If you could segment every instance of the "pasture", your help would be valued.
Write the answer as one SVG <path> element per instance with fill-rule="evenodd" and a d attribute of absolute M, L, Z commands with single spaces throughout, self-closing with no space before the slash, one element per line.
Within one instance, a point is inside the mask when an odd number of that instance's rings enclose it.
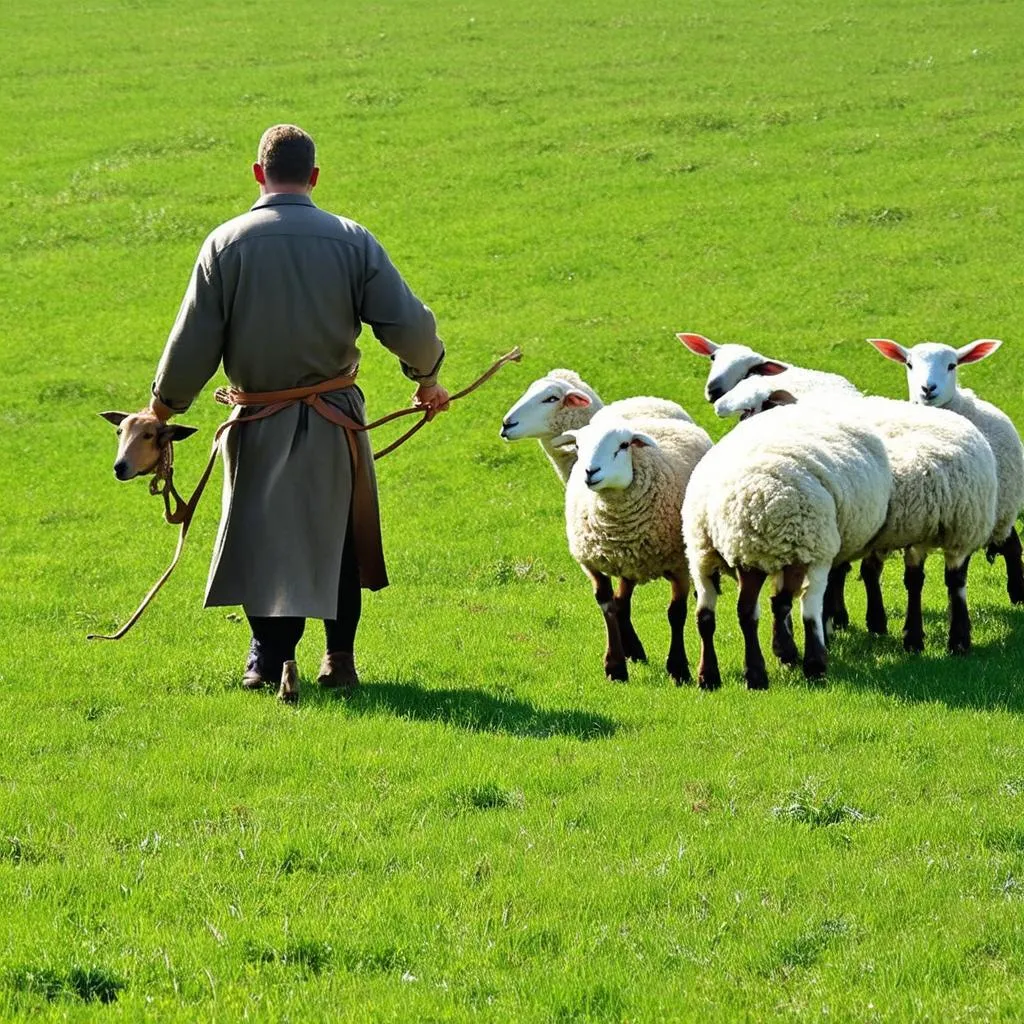
<path fill-rule="evenodd" d="M 864 389 L 903 398 L 904 374 L 863 342 L 1004 338 L 1002 350 L 960 377 L 1024 425 L 1020 241 L 1024 233 L 1021 5 L 997 0 L 704 0 L 565 3 L 411 0 L 302 6 L 169 0 L 15 0 L 0 7 L 0 109 L 6 137 L 0 238 L 0 518 L 0 1019 L 641 1021 L 782 1019 L 990 1021 L 1024 1016 L 1024 613 L 1006 602 L 1003 570 L 975 555 L 968 582 L 976 648 L 967 660 L 947 660 L 941 559 L 932 559 L 925 591 L 926 654 L 908 658 L 900 646 L 901 566 L 887 566 L 888 639 L 865 634 L 863 589 L 848 584 L 852 629 L 836 638 L 823 687 L 769 662 L 770 690 L 747 693 L 731 583 L 719 607 L 720 692 L 673 687 L 665 673 L 667 583 L 637 590 L 633 619 L 652 659 L 621 685 L 604 680 L 602 615 L 565 545 L 561 487 L 534 442 L 500 442 L 500 418 L 529 382 L 555 365 L 576 368 L 606 399 L 649 392 L 678 400 L 717 438 L 727 429 L 701 397 L 707 364 L 682 351 L 673 332 L 687 329 L 848 376 Z M 350 704 L 315 691 L 323 632 L 311 622 L 299 653 L 304 699 L 297 711 L 237 688 L 249 634 L 239 610 L 200 608 L 219 504 L 211 485 L 178 571 L 135 631 L 117 645 L 84 641 L 122 622 L 171 557 L 175 536 L 143 484 L 113 480 L 113 433 L 96 412 L 141 407 L 202 237 L 256 199 L 249 170 L 261 130 L 278 120 L 299 123 L 317 139 L 322 176 L 313 199 L 373 230 L 437 318 L 449 351 L 443 382 L 458 388 L 517 343 L 526 356 L 378 466 L 392 588 L 366 598 L 357 652 L 364 688 Z M 405 404 L 412 388 L 367 331 L 361 379 L 374 416 Z M 210 387 L 182 420 L 202 430 L 177 448 L 178 481 L 190 490 L 221 417 Z M 691 602 L 686 646 L 693 667 L 698 648 Z"/>

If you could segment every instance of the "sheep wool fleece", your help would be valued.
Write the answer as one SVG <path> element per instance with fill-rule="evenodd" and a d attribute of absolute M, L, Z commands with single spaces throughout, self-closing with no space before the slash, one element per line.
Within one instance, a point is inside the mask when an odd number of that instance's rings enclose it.
<path fill-rule="evenodd" d="M 1000 543 L 1006 539 L 1014 525 L 1018 514 L 1024 506 L 1024 452 L 1018 432 L 1009 417 L 994 405 L 980 398 L 971 389 L 958 389 L 952 400 L 944 408 L 965 418 L 975 425 L 986 438 L 995 456 L 998 484 L 995 522 L 991 538 L 993 542 Z"/>
<path fill-rule="evenodd" d="M 606 575 L 631 579 L 640 584 L 670 573 L 685 573 L 687 564 L 682 540 L 680 508 L 693 468 L 711 447 L 711 439 L 702 428 L 683 419 L 629 419 L 628 427 L 651 436 L 658 446 L 632 448 L 633 480 L 625 490 L 592 490 L 586 486 L 584 467 L 577 463 L 570 477 L 566 493 L 566 527 L 570 551 L 577 562 Z"/>
<path fill-rule="evenodd" d="M 982 433 L 965 418 L 950 411 L 879 397 L 857 399 L 855 407 L 878 432 L 889 456 L 893 478 L 892 493 L 885 525 L 872 545 L 880 554 L 912 546 L 939 547 L 963 557 L 982 547 L 991 537 L 996 511 L 996 464 L 991 448 Z"/>
<path fill-rule="evenodd" d="M 356 371 L 361 356 L 355 343 L 363 323 L 369 323 L 380 342 L 399 358 L 404 374 L 419 383 L 433 383 L 444 352 L 431 311 L 415 297 L 372 234 L 356 223 L 318 209 L 307 194 L 265 194 L 250 211 L 215 229 L 203 245 L 152 385 L 155 396 L 177 413 L 186 410 L 221 364 L 232 386 L 247 392 L 263 392 L 311 385 Z M 222 515 L 207 586 L 206 605 L 242 605 L 249 616 L 336 618 L 339 576 L 352 496 L 352 467 L 346 434 L 301 402 L 264 419 L 239 425 L 225 436 Z M 375 589 L 386 584 L 380 552 L 376 499 L 363 521 L 364 536 L 377 537 L 365 563 L 379 566 L 371 579 L 364 572 L 363 585 Z M 364 399 L 358 386 L 323 395 L 324 399 L 355 420 L 364 422 Z M 359 470 L 369 475 L 370 493 L 377 495 L 367 435 L 358 435 Z"/>
<path fill-rule="evenodd" d="M 885 521 L 892 481 L 889 459 L 877 432 L 854 417 L 790 404 L 743 421 L 721 439 L 695 469 L 683 505 L 683 522 L 692 574 L 708 575 L 716 568 L 748 567 L 774 574 L 789 565 L 832 565 L 865 551 Z"/>

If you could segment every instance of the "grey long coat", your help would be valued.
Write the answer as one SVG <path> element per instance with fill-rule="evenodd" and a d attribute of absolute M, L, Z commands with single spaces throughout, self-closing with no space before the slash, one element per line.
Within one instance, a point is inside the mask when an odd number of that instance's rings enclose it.
<path fill-rule="evenodd" d="M 233 387 L 252 392 L 307 386 L 356 371 L 361 356 L 355 342 L 365 321 L 378 339 L 400 359 L 404 374 L 418 383 L 433 383 L 444 354 L 432 312 L 412 293 L 376 239 L 361 225 L 318 209 L 307 195 L 280 193 L 263 196 L 250 211 L 218 227 L 204 242 L 153 382 L 153 394 L 176 412 L 185 411 L 222 363 Z M 226 434 L 222 514 L 207 587 L 206 606 L 241 604 L 250 615 L 336 618 L 341 560 L 352 494 L 352 465 L 345 433 L 301 403 L 263 420 L 238 425 Z M 324 399 L 360 422 L 365 422 L 363 396 L 357 387 L 326 394 Z M 359 458 L 372 475 L 372 455 L 367 435 L 359 434 Z"/>

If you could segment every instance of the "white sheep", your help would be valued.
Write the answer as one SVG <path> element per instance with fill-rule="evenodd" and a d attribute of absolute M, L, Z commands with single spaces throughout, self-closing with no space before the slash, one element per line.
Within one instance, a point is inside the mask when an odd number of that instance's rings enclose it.
<path fill-rule="evenodd" d="M 967 566 L 970 556 L 990 538 L 996 513 L 997 478 L 995 457 L 983 434 L 964 417 L 945 411 L 878 397 L 843 398 L 847 412 L 875 429 L 885 445 L 892 472 L 892 488 L 885 522 L 861 563 L 868 598 L 867 625 L 871 632 L 886 633 L 886 618 L 879 580 L 885 557 L 895 550 L 903 550 L 908 601 L 903 637 L 904 647 L 910 651 L 923 651 L 924 637 L 921 604 L 925 559 L 929 551 L 939 548 L 944 551 L 950 619 L 948 645 L 949 653 L 964 654 L 970 649 L 970 621 L 966 601 Z M 793 402 L 796 396 L 773 387 L 784 375 L 767 380 L 744 380 L 714 405 L 720 417 L 737 413 L 746 418 L 765 409 Z M 817 394 L 799 400 L 802 407 L 836 410 L 836 401 Z"/>
<path fill-rule="evenodd" d="M 709 451 L 694 470 L 683 502 L 682 519 L 690 569 L 697 591 L 697 624 L 702 646 L 698 677 L 701 688 L 715 689 L 721 682 L 714 641 L 718 575 L 722 569 L 739 577 L 738 615 L 745 642 L 745 677 L 749 689 L 767 688 L 768 679 L 758 637 L 759 593 L 768 575 L 776 577 L 777 592 L 772 602 L 776 625 L 787 622 L 794 595 L 802 588 L 801 603 L 805 637 L 803 673 L 812 679 L 827 671 L 823 609 L 830 568 L 861 555 L 884 524 L 893 480 L 888 458 L 878 431 L 843 413 L 786 405 L 766 416 L 742 421 Z M 773 647 L 783 660 L 796 660 L 792 637 L 779 630 L 773 640 Z"/>
<path fill-rule="evenodd" d="M 857 394 L 857 389 L 845 378 L 837 374 L 798 367 L 766 357 L 743 345 L 730 343 L 718 344 L 699 334 L 683 332 L 676 335 L 679 340 L 689 351 L 712 360 L 705 389 L 707 401 L 714 402 L 730 391 L 739 381 L 754 376 L 773 376 L 785 372 L 791 375 L 789 379 L 804 377 L 809 383 Z"/>
<path fill-rule="evenodd" d="M 691 418 L 679 404 L 663 399 L 645 396 L 623 399 L 605 406 L 596 392 L 573 371 L 565 369 L 555 369 L 533 382 L 507 412 L 502 421 L 501 437 L 510 441 L 531 438 L 537 439 L 561 480 L 567 481 L 576 458 L 573 446 L 556 447 L 551 443 L 553 438 L 586 425 L 599 413 L 626 418 L 645 417 L 669 418 L 692 422 Z"/>
<path fill-rule="evenodd" d="M 1006 564 L 1008 596 L 1013 604 L 1024 604 L 1024 568 L 1021 543 L 1015 528 L 1016 519 L 1024 504 L 1024 448 L 1013 422 L 996 406 L 977 397 L 973 391 L 959 388 L 957 382 L 958 366 L 979 361 L 996 351 L 1002 342 L 990 339 L 977 340 L 958 349 L 943 344 L 923 343 L 907 349 L 887 339 L 871 339 L 870 343 L 885 357 L 906 366 L 910 401 L 916 404 L 946 409 L 965 417 L 981 431 L 991 447 L 996 459 L 998 490 L 995 524 L 985 553 L 991 563 L 1001 554 Z"/>
<path fill-rule="evenodd" d="M 630 600 L 634 586 L 659 578 L 668 578 L 672 589 L 668 613 L 672 639 L 665 668 L 678 686 L 690 678 L 683 637 L 689 577 L 681 530 L 680 511 L 692 469 L 712 445 L 705 430 L 687 421 L 658 418 L 622 419 L 596 416 L 591 424 L 554 440 L 558 446 L 574 441 L 579 456 L 567 483 L 565 498 L 566 528 L 570 552 L 591 580 L 607 626 L 606 675 L 612 680 L 628 679 L 627 660 L 647 660 L 630 621 Z M 620 577 L 619 593 L 613 593 L 611 577 Z"/>

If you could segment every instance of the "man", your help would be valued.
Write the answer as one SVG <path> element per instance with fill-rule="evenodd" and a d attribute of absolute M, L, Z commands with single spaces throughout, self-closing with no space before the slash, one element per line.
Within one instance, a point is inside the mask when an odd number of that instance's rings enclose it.
<path fill-rule="evenodd" d="M 262 195 L 250 211 L 218 227 L 204 242 L 153 382 L 151 408 L 162 421 L 187 409 L 221 364 L 234 389 L 251 393 L 319 385 L 338 377 L 354 377 L 361 357 L 355 343 L 363 321 L 400 361 L 403 372 L 418 385 L 412 402 L 432 416 L 447 407 L 448 393 L 436 380 L 444 352 L 431 311 L 412 293 L 376 239 L 361 225 L 318 209 L 309 196 L 319 176 L 312 137 L 294 125 L 276 125 L 262 135 L 253 173 Z M 353 646 L 361 608 L 361 586 L 373 590 L 386 586 L 371 448 L 366 434 L 346 431 L 301 400 L 265 418 L 237 424 L 224 437 L 225 471 L 222 514 L 207 587 L 206 606 L 243 605 L 253 634 L 242 686 L 253 689 L 281 681 L 282 671 L 295 674 L 295 650 L 308 617 L 324 619 L 327 646 L 318 682 L 350 692 L 358 685 Z M 363 393 L 351 379 L 319 397 L 342 418 L 366 423 Z"/>

